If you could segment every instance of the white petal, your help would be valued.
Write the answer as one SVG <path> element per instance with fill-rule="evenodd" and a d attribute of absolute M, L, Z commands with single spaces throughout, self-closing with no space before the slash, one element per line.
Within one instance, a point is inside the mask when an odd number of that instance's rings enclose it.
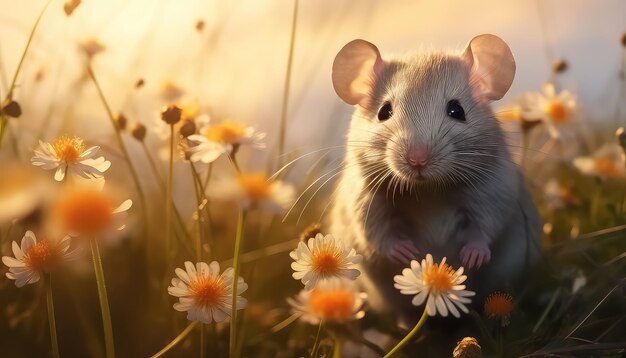
<path fill-rule="evenodd" d="M 125 201 L 119 206 L 117 208 L 113 210 L 113 214 L 114 214 L 127 211 L 128 210 L 131 208 L 133 203 L 132 200 L 128 199 Z"/>
<path fill-rule="evenodd" d="M 55 173 L 54 179 L 57 181 L 62 181 L 65 177 L 66 173 L 67 165 L 62 165 L 58 167 Z"/>

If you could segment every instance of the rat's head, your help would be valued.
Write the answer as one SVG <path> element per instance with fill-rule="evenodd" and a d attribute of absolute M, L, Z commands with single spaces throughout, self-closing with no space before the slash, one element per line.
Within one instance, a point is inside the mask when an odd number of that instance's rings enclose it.
<path fill-rule="evenodd" d="M 511 51 L 504 41 L 493 35 L 480 35 L 471 40 L 462 53 L 427 52 L 396 60 L 383 60 L 376 46 L 364 40 L 355 40 L 344 46 L 335 58 L 332 76 L 334 88 L 341 99 L 347 103 L 356 106 L 347 144 L 367 174 L 384 171 L 389 175 L 384 176 L 407 186 L 430 183 L 447 185 L 484 179 L 506 151 L 502 132 L 489 106 L 490 101 L 502 98 L 512 83 L 515 71 L 515 64 Z"/>

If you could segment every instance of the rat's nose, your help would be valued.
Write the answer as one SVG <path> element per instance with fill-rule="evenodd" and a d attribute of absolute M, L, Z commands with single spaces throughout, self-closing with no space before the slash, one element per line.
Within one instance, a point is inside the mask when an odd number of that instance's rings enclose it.
<path fill-rule="evenodd" d="M 409 148 L 406 155 L 406 159 L 409 165 L 417 169 L 421 169 L 425 167 L 428 163 L 428 154 L 425 148 L 414 147 L 416 148 Z"/>

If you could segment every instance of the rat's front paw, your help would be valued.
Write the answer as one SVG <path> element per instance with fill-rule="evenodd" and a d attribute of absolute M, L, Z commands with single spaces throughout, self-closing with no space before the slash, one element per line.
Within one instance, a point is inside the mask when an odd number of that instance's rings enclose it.
<path fill-rule="evenodd" d="M 414 241 L 408 240 L 395 240 L 392 244 L 389 251 L 388 256 L 389 258 L 398 263 L 404 264 L 408 264 L 413 260 L 417 260 L 417 257 L 420 253 L 413 242 Z"/>
<path fill-rule="evenodd" d="M 460 254 L 461 261 L 464 266 L 470 269 L 476 267 L 477 269 L 486 264 L 489 263 L 491 256 L 491 252 L 487 244 L 483 242 L 479 241 L 473 241 L 468 243 L 461 249 Z"/>

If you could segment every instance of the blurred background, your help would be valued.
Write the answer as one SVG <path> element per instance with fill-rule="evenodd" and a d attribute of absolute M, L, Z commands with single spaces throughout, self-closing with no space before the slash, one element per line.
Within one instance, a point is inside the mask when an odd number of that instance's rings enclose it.
<path fill-rule="evenodd" d="M 267 133 L 267 151 L 242 150 L 239 164 L 248 171 L 273 168 L 282 108 L 294 10 L 294 1 L 198 0 L 84 0 L 69 17 L 63 10 L 64 1 L 54 0 L 44 14 L 27 56 L 14 93 L 22 108 L 22 117 L 9 121 L 6 143 L 0 152 L 0 177 L 11 161 L 26 164 L 39 140 L 51 141 L 63 134 L 82 136 L 89 145 L 101 145 L 104 156 L 113 163 L 106 180 L 127 196 L 134 196 L 126 168 L 114 143 L 113 130 L 86 70 L 85 61 L 90 61 L 112 110 L 127 117 L 129 124 L 143 123 L 149 130 L 145 141 L 165 174 L 165 139 L 159 117 L 161 106 L 173 102 L 183 103 L 214 121 L 235 118 Z M 622 35 L 626 30 L 626 2 L 619 0 L 410 1 L 390 0 L 300 0 L 298 4 L 287 116 L 286 150 L 300 155 L 342 144 L 353 109 L 339 100 L 331 86 L 331 68 L 334 57 L 344 44 L 358 37 L 376 44 L 384 55 L 406 53 L 418 49 L 462 49 L 475 34 L 494 33 L 509 43 L 517 62 L 517 75 L 507 96 L 493 105 L 495 109 L 505 108 L 525 91 L 539 91 L 548 80 L 573 93 L 584 127 L 607 128 L 609 138 L 625 121 L 621 74 L 625 63 Z M 124 241 L 105 260 L 105 267 L 127 267 L 132 273 L 111 272 L 112 304 L 122 356 L 146 356 L 157 351 L 187 325 L 183 316 L 170 309 L 172 302 L 158 282 L 149 281 L 151 262 L 141 248 L 160 237 L 161 200 L 153 198 L 149 208 L 151 237 Z M 96 290 L 87 264 L 85 278 L 61 279 L 59 294 L 60 346 L 76 356 L 99 356 L 101 349 Z M 36 291 L 18 290 L 2 277 L 0 287 L 0 308 L 8 320 L 1 324 L 0 346 L 10 357 L 35 356 L 47 350 L 47 332 L 41 297 Z M 4 98 L 35 20 L 46 2 L 41 0 L 0 0 L 0 98 Z M 286 251 L 281 270 L 266 262 L 244 268 L 244 273 L 266 267 L 265 286 L 251 289 L 265 305 L 252 306 L 246 314 L 258 318 L 259 326 L 250 327 L 251 347 L 265 338 L 260 332 L 285 317 L 284 297 L 271 297 L 267 292 L 273 287 L 286 295 L 294 294 L 299 284 L 290 278 Z M 314 203 L 299 222 L 293 216 L 281 227 L 278 219 L 260 215 L 251 218 L 248 249 L 256 249 L 266 232 L 277 232 L 267 244 L 293 240 L 305 226 L 318 219 L 325 206 Z M 179 160 L 175 166 L 174 202 L 186 218 L 195 208 L 188 165 Z M 148 197 L 161 195 L 138 141 L 125 137 Z M 286 177 L 301 190 L 324 170 L 306 171 L 321 158 L 314 154 L 298 163 Z M 214 212 L 216 240 L 231 240 L 237 210 L 233 207 Z M 582 229 L 624 224 L 623 205 L 617 219 L 597 220 Z M 216 260 L 229 260 L 231 241 L 214 250 Z M 136 236 L 139 218 L 134 216 L 125 235 Z M 556 76 L 553 67 L 558 60 L 566 61 L 567 69 Z M 559 232 L 569 236 L 573 226 L 567 219 L 567 224 Z M 340 160 L 342 149 L 331 151 L 328 158 Z M 2 253 L 7 255 L 9 239 L 2 242 Z M 14 240 L 21 238 L 20 228 L 9 236 Z M 545 292 L 540 297 L 544 305 L 552 296 Z M 611 195 L 623 192 L 623 186 L 616 186 Z M 266 342 L 268 355 L 277 348 Z M 189 341 L 183 349 L 196 349 Z M 226 159 L 216 167 L 228 167 Z M 597 303 L 589 297 L 588 306 Z"/>

